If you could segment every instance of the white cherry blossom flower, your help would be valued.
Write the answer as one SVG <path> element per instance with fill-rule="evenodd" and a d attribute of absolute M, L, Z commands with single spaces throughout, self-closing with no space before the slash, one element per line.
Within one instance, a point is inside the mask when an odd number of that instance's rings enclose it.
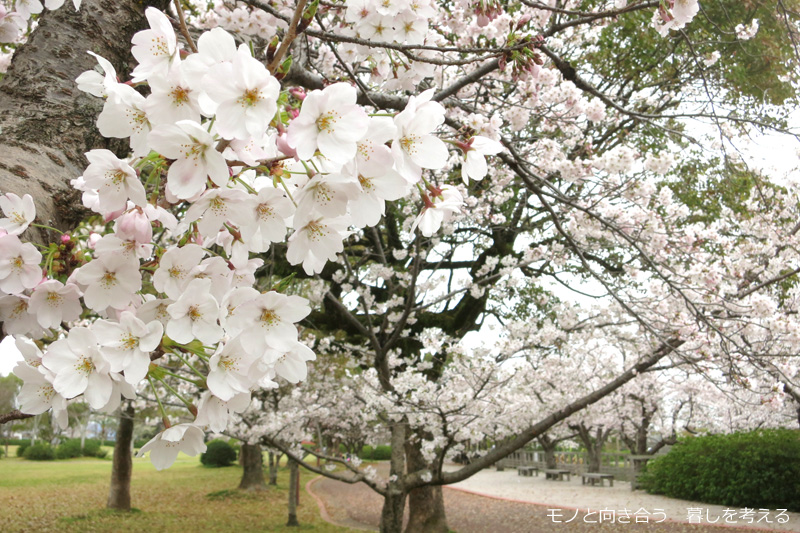
<path fill-rule="evenodd" d="M 171 24 L 165 14 L 153 7 L 146 8 L 145 14 L 151 29 L 137 32 L 132 39 L 133 46 L 131 52 L 138 64 L 131 74 L 134 82 L 144 81 L 155 75 L 163 75 L 167 74 L 172 65 L 179 61 L 178 53 L 179 49 L 176 36 Z"/>
<path fill-rule="evenodd" d="M 57 280 L 47 280 L 36 286 L 31 294 L 29 302 L 29 312 L 34 314 L 40 326 L 44 328 L 52 328 L 57 327 L 63 322 L 70 322 L 78 319 L 83 311 L 79 298 L 80 296 L 78 287 L 71 283 L 65 285 Z"/>
<path fill-rule="evenodd" d="M 148 137 L 148 141 L 153 149 L 168 158 L 176 160 L 170 165 L 167 177 L 168 188 L 178 199 L 186 199 L 194 197 L 206 189 L 206 179 L 210 178 L 215 184 L 221 187 L 226 185 L 230 176 L 227 164 L 221 153 L 216 150 L 213 137 L 198 123 L 191 121 L 180 121 L 174 124 L 163 124 L 155 127 Z"/>
<path fill-rule="evenodd" d="M 99 409 L 106 405 L 111 397 L 112 389 L 112 383 L 109 375 L 110 365 L 100 353 L 96 338 L 89 328 L 83 327 L 75 327 L 70 330 L 66 338 L 56 341 L 49 346 L 42 359 L 42 365 L 56 374 L 52 385 L 58 393 L 69 399 L 83 394 L 86 400 L 92 408 Z"/>
<path fill-rule="evenodd" d="M 229 401 L 224 401 L 214 395 L 209 391 L 205 391 L 197 405 L 198 414 L 193 424 L 204 427 L 213 432 L 223 432 L 227 427 L 232 414 L 244 412 L 250 404 L 251 400 L 251 396 L 250 391 L 236 394 Z"/>
<path fill-rule="evenodd" d="M 422 168 L 437 169 L 444 166 L 448 158 L 448 150 L 444 143 L 431 133 L 444 122 L 444 108 L 437 102 L 430 101 L 433 96 L 433 88 L 417 96 L 410 97 L 405 109 L 394 118 L 397 129 L 392 145 L 392 151 L 398 171 L 401 175 L 412 183 L 417 182 L 421 176 Z"/>
<path fill-rule="evenodd" d="M 209 361 L 209 373 L 207 379 L 208 388 L 215 396 L 224 401 L 229 401 L 238 393 L 249 393 L 251 388 L 258 380 L 259 376 L 253 374 L 251 368 L 261 354 L 252 353 L 244 348 L 240 337 L 237 337 L 220 346 Z"/>
<path fill-rule="evenodd" d="M 176 302 L 170 305 L 167 309 L 171 317 L 166 327 L 166 334 L 175 341 L 182 344 L 188 343 L 196 338 L 205 344 L 211 345 L 219 341 L 223 335 L 223 331 L 218 321 L 220 314 L 219 305 L 211 294 L 211 281 L 206 279 L 195 279 L 188 284 L 185 291 Z"/>
<path fill-rule="evenodd" d="M 234 38 L 221 27 L 216 27 L 202 34 L 197 41 L 198 53 L 191 54 L 181 63 L 180 67 L 188 82 L 196 89 L 205 92 L 203 88 L 203 79 L 207 74 L 210 68 L 218 64 L 232 61 L 237 50 Z"/>
<path fill-rule="evenodd" d="M 295 214 L 295 223 L 301 223 L 318 217 L 333 218 L 343 215 L 347 212 L 347 206 L 349 199 L 355 197 L 359 191 L 358 181 L 355 177 L 345 174 L 333 173 L 331 174 L 318 174 L 306 183 L 296 194 L 297 210 Z"/>
<path fill-rule="evenodd" d="M 0 206 L 6 218 L 0 219 L 0 226 L 7 234 L 14 235 L 18 235 L 24 232 L 35 218 L 36 214 L 35 207 L 32 197 L 26 193 L 22 198 L 13 193 L 8 193 L 0 197 Z"/>
<path fill-rule="evenodd" d="M 369 126 L 369 120 L 365 111 L 356 104 L 357 94 L 355 88 L 345 83 L 337 83 L 320 90 L 313 90 L 305 96 L 299 115 L 288 126 L 288 144 L 297 151 L 297 155 L 302 159 L 310 159 L 317 149 L 329 160 L 342 165 L 355 157 L 358 142 L 366 133 Z"/>
<path fill-rule="evenodd" d="M 295 342 L 292 348 L 278 358 L 274 365 L 275 372 L 279 376 L 294 384 L 305 380 L 307 376 L 307 367 L 306 362 L 317 359 L 314 352 L 304 344 L 300 342 Z"/>
<path fill-rule="evenodd" d="M 52 409 L 54 417 L 61 428 L 65 429 L 68 425 L 67 402 L 65 398 L 54 389 L 53 382 L 56 376 L 53 372 L 41 366 L 32 366 L 27 361 L 18 363 L 12 371 L 19 378 L 23 380 L 23 384 L 17 396 L 20 412 L 33 415 L 41 414 Z"/>
<path fill-rule="evenodd" d="M 43 276 L 40 264 L 42 256 L 32 243 L 22 243 L 16 235 L 2 235 L 0 239 L 0 290 L 8 294 L 19 294 L 25 289 L 31 289 L 42 281 Z"/>
<path fill-rule="evenodd" d="M 277 101 L 281 86 L 261 62 L 252 57 L 247 45 L 241 45 L 235 54 L 231 63 L 221 63 L 211 68 L 205 79 L 206 85 L 206 92 L 214 104 L 212 109 L 205 108 L 204 111 L 213 113 L 217 116 L 215 125 L 219 134 L 226 139 L 248 139 L 252 137 L 261 138 L 265 133 L 277 110 Z"/>
<path fill-rule="evenodd" d="M 418 226 L 423 236 L 430 237 L 439 229 L 442 223 L 450 218 L 453 213 L 460 212 L 460 209 L 463 204 L 463 198 L 456 188 L 446 185 L 437 190 L 431 191 L 430 196 L 424 194 L 423 199 L 425 205 L 421 213 L 415 220 L 411 228 L 412 233 Z"/>
<path fill-rule="evenodd" d="M 129 305 L 134 296 L 141 288 L 142 281 L 138 260 L 132 260 L 122 255 L 102 255 L 78 269 L 75 274 L 76 281 L 86 287 L 83 297 L 86 305 L 96 311 L 102 311 L 110 307 L 117 309 L 123 309 Z"/>
<path fill-rule="evenodd" d="M 173 69 L 165 76 L 151 76 L 148 82 L 152 93 L 145 99 L 144 107 L 153 124 L 168 124 L 183 120 L 199 122 L 201 117 L 200 107 L 198 102 L 199 94 L 183 77 L 181 69 Z"/>
<path fill-rule="evenodd" d="M 461 172 L 463 183 L 468 184 L 470 179 L 477 181 L 482 180 L 488 172 L 485 156 L 490 155 L 495 155 L 503 150 L 503 146 L 498 142 L 483 136 L 475 136 L 465 143 L 459 143 L 458 145 L 465 154 L 465 160 L 462 164 Z"/>
<path fill-rule="evenodd" d="M 335 260 L 337 254 L 343 251 L 343 240 L 346 236 L 346 230 L 349 220 L 345 216 L 334 219 L 327 219 L 321 218 L 309 221 L 301 227 L 297 228 L 290 238 L 286 256 L 290 264 L 294 265 L 302 263 L 304 271 L 309 275 L 320 273 L 328 260 Z"/>
<path fill-rule="evenodd" d="M 205 254 L 204 250 L 197 244 L 188 244 L 182 247 L 173 247 L 167 250 L 160 259 L 159 266 L 153 276 L 153 284 L 156 290 L 165 294 L 173 299 L 178 299 L 188 284 L 193 278 L 192 271 L 198 267 Z"/>
<path fill-rule="evenodd" d="M 229 317 L 226 323 L 231 333 L 239 335 L 246 348 L 256 354 L 260 355 L 269 347 L 278 350 L 289 350 L 297 340 L 297 328 L 295 323 L 306 317 L 310 312 L 310 308 L 306 299 L 295 295 L 287 296 L 274 291 L 270 291 L 242 304 L 237 308 L 235 317 Z"/>
<path fill-rule="evenodd" d="M 30 18 L 32 14 L 40 14 L 44 8 L 42 4 L 39 0 L 17 0 L 15 3 L 15 7 L 16 13 L 26 21 Z"/>
<path fill-rule="evenodd" d="M 247 224 L 250 220 L 251 210 L 250 206 L 251 200 L 250 195 L 240 189 L 211 189 L 202 194 L 189 208 L 184 217 L 184 224 L 190 223 L 200 219 L 197 225 L 200 234 L 205 238 L 210 238 L 218 233 L 226 222 L 231 222 L 237 226 Z"/>
<path fill-rule="evenodd" d="M 107 85 L 108 97 L 103 109 L 97 119 L 97 126 L 99 131 L 104 137 L 117 138 L 130 138 L 130 145 L 134 155 L 141 158 L 149 153 L 148 136 L 152 127 L 148 116 L 144 108 L 145 98 L 130 86 L 118 83 L 111 86 Z"/>
<path fill-rule="evenodd" d="M 252 222 L 241 227 L 241 233 L 251 252 L 260 253 L 267 251 L 271 243 L 281 241 L 286 237 L 287 221 L 292 215 L 295 209 L 293 204 L 286 196 L 284 192 L 271 187 L 266 187 L 259 190 L 251 205 L 251 214 Z"/>
<path fill-rule="evenodd" d="M 200 428 L 193 424 L 183 423 L 171 427 L 159 433 L 142 447 L 136 457 L 142 457 L 149 452 L 151 461 L 157 470 L 162 470 L 170 467 L 176 459 L 180 451 L 193 457 L 205 451 L 204 434 Z"/>
<path fill-rule="evenodd" d="M 27 26 L 26 22 L 16 11 L 8 12 L 4 6 L 0 5 L 0 43 L 13 43 L 20 37 L 21 33 Z"/>
<path fill-rule="evenodd" d="M 103 149 L 97 149 L 88 151 L 85 155 L 90 164 L 84 172 L 83 177 L 85 186 L 97 191 L 98 197 L 98 206 L 101 214 L 106 214 L 126 208 L 129 198 L 135 205 L 143 206 L 147 203 L 145 190 L 136 172 L 127 162 L 116 157 L 111 151 Z"/>
<path fill-rule="evenodd" d="M 163 327 L 161 323 L 155 320 L 146 324 L 132 313 L 126 311 L 120 314 L 119 322 L 99 320 L 92 325 L 92 329 L 100 345 L 100 350 L 110 364 L 112 372 L 124 372 L 125 381 L 133 385 L 137 384 L 146 376 L 150 363 L 149 354 L 159 346 L 163 333 Z"/>
<path fill-rule="evenodd" d="M 0 320 L 3 324 L 3 329 L 7 334 L 16 335 L 24 335 L 37 339 L 44 336 L 45 330 L 39 325 L 36 315 L 29 311 L 29 300 L 28 296 L 22 295 L 9 295 L 7 296 L 0 296 Z"/>
<path fill-rule="evenodd" d="M 93 96 L 105 98 L 109 92 L 109 88 L 114 86 L 118 83 L 116 71 L 111 63 L 106 59 L 93 52 L 89 51 L 87 53 L 95 57 L 100 67 L 103 71 L 103 75 L 95 70 L 91 70 L 85 71 L 75 79 L 78 89 L 93 95 Z"/>

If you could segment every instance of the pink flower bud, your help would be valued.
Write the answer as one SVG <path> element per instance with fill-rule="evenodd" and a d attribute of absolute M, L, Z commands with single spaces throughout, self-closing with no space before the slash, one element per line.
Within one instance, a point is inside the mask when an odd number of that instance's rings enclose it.
<path fill-rule="evenodd" d="M 280 135 L 277 139 L 276 144 L 278 149 L 285 155 L 297 159 L 298 157 L 295 149 L 291 147 L 288 143 L 285 135 Z"/>
<path fill-rule="evenodd" d="M 149 243 L 152 239 L 152 227 L 150 221 L 141 209 L 137 208 L 129 211 L 117 219 L 115 227 L 115 233 L 120 239 L 127 240 L 133 240 L 140 243 Z"/>

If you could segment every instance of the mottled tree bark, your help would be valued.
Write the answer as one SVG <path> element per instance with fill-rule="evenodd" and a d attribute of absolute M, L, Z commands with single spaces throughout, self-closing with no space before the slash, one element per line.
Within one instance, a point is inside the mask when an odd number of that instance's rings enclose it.
<path fill-rule="evenodd" d="M 289 496 L 288 503 L 288 520 L 286 525 L 292 527 L 296 527 L 300 525 L 297 518 L 298 495 L 299 487 L 299 467 L 297 462 L 291 459 L 289 460 L 290 474 Z"/>
<path fill-rule="evenodd" d="M 264 477 L 263 466 L 263 460 L 261 446 L 257 444 L 249 444 L 245 443 L 241 445 L 240 456 L 241 462 L 243 469 L 243 473 L 239 489 L 251 491 L 262 491 L 267 489 Z"/>
<path fill-rule="evenodd" d="M 269 452 L 269 485 L 277 486 L 277 480 L 279 463 L 281 458 L 282 454 L 277 454 L 273 452 Z"/>
<path fill-rule="evenodd" d="M 448 529 L 441 486 L 426 485 L 412 490 L 408 493 L 409 511 L 409 520 L 404 533 L 448 533 Z M 419 448 L 419 441 L 406 442 L 406 454 L 407 468 L 409 473 L 429 468 Z"/>
<path fill-rule="evenodd" d="M 84 215 L 79 193 L 71 189 L 69 181 L 81 175 L 87 162 L 83 154 L 92 148 L 112 147 L 95 129 L 96 118 L 102 107 L 102 100 L 79 91 L 74 81 L 83 71 L 95 68 L 96 60 L 86 52 L 92 51 L 108 59 L 123 77 L 132 69 L 131 39 L 135 32 L 147 27 L 144 11 L 148 4 L 164 9 L 169 5 L 169 0 L 84 0 L 78 12 L 69 3 L 57 10 L 44 13 L 27 43 L 17 48 L 6 76 L 0 82 L 0 191 L 31 194 L 37 207 L 37 222 L 65 230 L 71 229 Z M 32 228 L 25 237 L 41 242 L 51 240 L 54 236 Z"/>
<path fill-rule="evenodd" d="M 112 472 L 107 507 L 111 509 L 129 511 L 131 507 L 130 485 L 132 470 L 132 446 L 134 423 L 134 410 L 131 402 L 126 402 L 127 406 L 120 410 L 120 420 L 117 432 L 112 463 Z"/>

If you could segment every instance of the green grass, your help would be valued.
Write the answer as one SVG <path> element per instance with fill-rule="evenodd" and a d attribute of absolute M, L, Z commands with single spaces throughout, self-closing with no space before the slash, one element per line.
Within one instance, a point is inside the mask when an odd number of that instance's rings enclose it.
<path fill-rule="evenodd" d="M 181 454 L 173 467 L 158 473 L 147 459 L 134 459 L 134 469 L 131 487 L 134 512 L 120 513 L 105 509 L 112 461 L 90 458 L 42 462 L 29 461 L 14 457 L 0 459 L 0 531 L 7 533 L 27 531 L 48 532 L 175 532 L 187 533 L 197 531 L 231 532 L 254 531 L 309 531 L 328 533 L 354 531 L 326 524 L 320 517 L 316 501 L 304 490 L 305 484 L 315 475 L 301 470 L 301 494 L 298 512 L 301 528 L 286 528 L 289 469 L 282 468 L 279 473 L 278 486 L 258 495 L 236 491 L 241 475 L 241 467 L 207 468 L 200 465 L 198 459 Z"/>

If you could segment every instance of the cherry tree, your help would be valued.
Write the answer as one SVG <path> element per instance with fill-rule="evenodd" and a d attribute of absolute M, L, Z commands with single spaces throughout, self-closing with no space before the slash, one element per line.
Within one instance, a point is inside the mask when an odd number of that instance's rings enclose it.
<path fill-rule="evenodd" d="M 710 366 L 732 379 L 767 374 L 795 390 L 797 190 L 754 173 L 734 154 L 740 138 L 760 128 L 785 133 L 796 76 L 786 1 L 732 8 L 714 0 L 501 3 L 345 2 L 341 4 L 240 2 L 203 6 L 177 0 L 169 17 L 166 1 L 142 12 L 128 1 L 111 8 L 90 0 L 71 6 L 32 0 L 0 13 L 3 40 L 15 41 L 36 25 L 27 44 L 18 47 L 3 82 L 3 154 L 0 167 L 4 235 L 0 237 L 0 318 L 28 351 L 17 372 L 26 380 L 20 402 L 23 413 L 52 409 L 57 419 L 68 401 L 81 396 L 95 409 L 115 410 L 123 400 L 145 395 L 160 406 L 165 429 L 143 448 L 159 469 L 170 466 L 179 450 L 195 455 L 204 449 L 204 427 L 221 426 L 245 410 L 251 391 L 306 379 L 306 362 L 325 355 L 298 340 L 298 323 L 345 350 L 359 368 L 350 378 L 373 392 L 364 404 L 384 418 L 392 446 L 391 474 L 385 481 L 354 468 L 351 472 L 385 497 L 381 530 L 400 531 L 406 498 L 411 504 L 411 529 L 446 530 L 440 486 L 466 479 L 660 364 Z M 606 369 L 580 394 L 567 396 L 568 382 L 549 389 L 555 400 L 520 423 L 510 423 L 519 400 L 504 361 L 525 354 L 557 376 L 559 363 L 587 371 L 558 350 L 603 347 L 592 333 L 610 325 L 640 337 L 640 352 L 622 361 L 595 360 Z M 503 443 L 454 473 L 442 469 L 447 454 L 488 436 Z M 555 285 L 603 301 L 589 310 L 557 300 Z M 496 321 L 504 341 L 471 349 L 470 338 Z M 701 145 L 689 123 L 710 130 L 716 139 Z M 187 407 L 179 422 L 163 406 L 168 400 Z M 296 436 L 280 444 L 297 460 Z M 42 93 L 42 106 L 29 106 L 25 95 Z M 286 417 L 278 431 L 294 432 Z M 775 61 L 752 61 L 767 52 Z"/>

